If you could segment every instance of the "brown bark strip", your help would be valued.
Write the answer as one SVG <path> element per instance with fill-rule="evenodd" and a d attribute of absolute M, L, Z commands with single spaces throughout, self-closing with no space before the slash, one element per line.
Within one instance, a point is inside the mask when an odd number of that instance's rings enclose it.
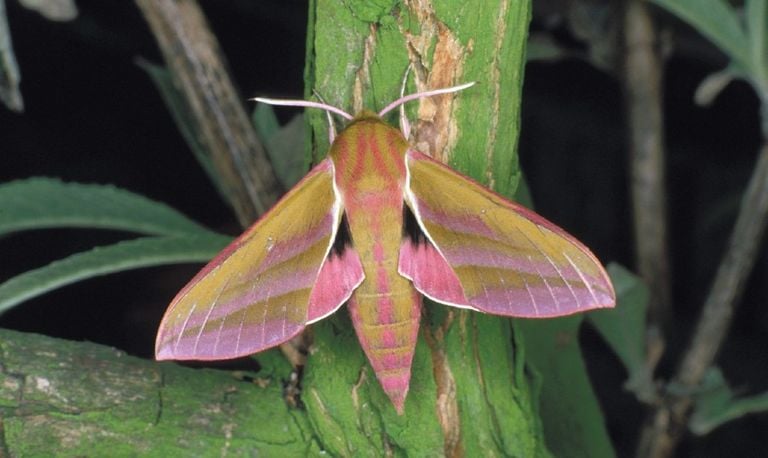
<path fill-rule="evenodd" d="M 436 17 L 430 0 L 411 0 L 405 4 L 418 19 L 420 24 L 420 35 L 413 35 L 405 31 L 406 43 L 412 65 L 417 69 L 414 73 L 418 91 L 447 87 L 458 84 L 462 71 L 464 57 L 466 50 L 450 29 Z M 419 150 L 443 162 L 447 162 L 456 143 L 458 130 L 453 112 L 454 94 L 445 94 L 438 96 L 422 99 L 419 106 L 418 121 L 414 130 L 414 146 Z M 434 42 L 434 49 L 431 60 L 427 62 L 427 56 Z"/>
<path fill-rule="evenodd" d="M 229 74 L 217 40 L 211 32 L 203 13 L 195 0 L 136 0 L 158 42 L 160 49 L 177 85 L 184 95 L 195 120 L 199 134 L 213 160 L 214 165 L 241 225 L 248 226 L 274 203 L 279 195 L 278 185 L 266 154 L 256 135 Z"/>
<path fill-rule="evenodd" d="M 359 113 L 365 108 L 364 93 L 366 87 L 370 87 L 370 66 L 375 51 L 377 40 L 377 28 L 375 24 L 370 24 L 370 31 L 364 42 L 363 57 L 362 62 L 355 75 L 353 90 L 353 115 Z"/>
<path fill-rule="evenodd" d="M 359 411 L 360 407 L 359 395 L 358 393 L 361 386 L 365 383 L 367 379 L 366 377 L 366 373 L 365 369 L 361 369 L 359 377 L 357 381 L 352 388 L 351 395 L 354 408 Z"/>
<path fill-rule="evenodd" d="M 444 452 L 447 457 L 459 457 L 464 456 L 461 440 L 461 427 L 456 396 L 456 384 L 444 348 L 445 331 L 449 329 L 454 319 L 454 311 L 449 311 L 448 316 L 439 328 L 433 333 L 430 329 L 424 328 L 423 334 L 431 353 L 434 377 L 437 387 L 436 413 L 444 436 Z M 462 313 L 464 319 L 466 319 L 466 313 Z"/>

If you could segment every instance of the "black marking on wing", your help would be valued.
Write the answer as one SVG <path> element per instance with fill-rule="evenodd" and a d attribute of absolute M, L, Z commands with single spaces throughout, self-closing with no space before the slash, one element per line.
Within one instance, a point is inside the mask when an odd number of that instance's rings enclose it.
<path fill-rule="evenodd" d="M 414 214 L 408 206 L 409 205 L 403 205 L 403 238 L 410 238 L 411 242 L 416 245 L 424 243 L 428 243 L 426 236 L 419 225 Z"/>
<path fill-rule="evenodd" d="M 340 257 L 347 248 L 351 248 L 353 245 L 347 217 L 345 212 L 342 216 L 336 236 L 330 251 L 328 255 L 329 257 L 335 255 Z"/>

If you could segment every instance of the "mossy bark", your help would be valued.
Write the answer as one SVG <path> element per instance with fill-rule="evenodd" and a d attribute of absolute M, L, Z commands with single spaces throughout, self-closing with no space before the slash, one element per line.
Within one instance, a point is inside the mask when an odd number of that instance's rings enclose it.
<path fill-rule="evenodd" d="M 158 363 L 129 356 L 120 351 L 96 344 L 62 340 L 33 334 L 0 329 L 0 456 L 187 456 L 299 456 L 320 454 L 320 449 L 303 411 L 288 407 L 283 398 L 283 381 L 290 376 L 291 367 L 278 356 L 270 371 L 239 378 L 228 371 L 189 368 L 170 363 Z M 272 361 L 271 355 L 264 355 L 264 362 Z"/>

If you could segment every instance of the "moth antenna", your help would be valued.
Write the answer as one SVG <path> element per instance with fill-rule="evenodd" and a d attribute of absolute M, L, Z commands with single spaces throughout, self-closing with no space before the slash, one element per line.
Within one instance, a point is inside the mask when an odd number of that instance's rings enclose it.
<path fill-rule="evenodd" d="M 285 99 L 275 99 L 269 98 L 257 97 L 250 100 L 277 106 L 287 106 L 311 108 L 316 108 L 334 113 L 350 121 L 354 119 L 353 116 L 341 109 L 328 104 L 305 100 Z"/>
<path fill-rule="evenodd" d="M 405 111 L 404 104 L 400 104 L 399 110 L 400 114 L 400 125 L 404 138 L 408 139 L 410 136 L 410 124 L 407 118 Z M 408 65 L 405 72 L 402 82 L 400 94 L 401 99 L 405 96 L 405 92 L 408 78 L 412 66 Z"/>
<path fill-rule="evenodd" d="M 334 142 L 337 132 L 333 120 L 329 111 L 325 111 L 326 113 L 328 125 L 328 131 L 329 141 L 331 144 Z M 316 91 L 318 90 L 313 89 L 313 92 L 318 99 L 324 104 L 328 105 L 327 104 L 321 95 Z"/>
<path fill-rule="evenodd" d="M 413 100 L 432 96 L 442 94 L 457 92 L 468 88 L 474 85 L 476 82 L 470 82 L 461 85 L 433 90 L 421 92 L 402 97 L 394 101 L 379 112 L 379 116 L 383 116 L 390 111 L 399 106 L 405 103 Z"/>

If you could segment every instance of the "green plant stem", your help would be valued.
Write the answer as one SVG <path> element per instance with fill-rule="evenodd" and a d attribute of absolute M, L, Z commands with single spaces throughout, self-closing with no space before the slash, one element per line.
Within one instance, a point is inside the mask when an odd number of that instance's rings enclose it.
<path fill-rule="evenodd" d="M 738 216 L 728 246 L 702 310 L 694 335 L 672 383 L 682 386 L 684 392 L 692 393 L 699 385 L 707 369 L 712 365 L 728 331 L 736 307 L 742 295 L 747 280 L 759 253 L 768 220 L 768 141 L 762 147 L 752 176 L 746 190 Z M 656 410 L 642 434 L 638 452 L 639 457 L 663 458 L 672 455 L 677 444 L 685 431 L 693 400 L 689 394 L 677 397 L 671 397 Z"/>
<path fill-rule="evenodd" d="M 279 195 L 279 187 L 267 156 L 242 105 L 243 98 L 238 94 L 228 72 L 216 38 L 211 31 L 199 6 L 195 0 L 136 0 L 158 42 L 166 63 L 176 83 L 185 97 L 203 144 L 212 158 L 214 166 L 224 186 L 224 190 L 242 226 L 247 227 L 276 201 Z"/>
<path fill-rule="evenodd" d="M 21 77 L 16 58 L 14 54 L 12 42 L 6 14 L 5 0 L 0 0 L 0 102 L 10 109 L 17 112 L 22 112 L 24 109 L 23 99 L 19 88 Z"/>
<path fill-rule="evenodd" d="M 661 86 L 663 63 L 658 47 L 654 23 L 644 0 L 633 0 L 626 3 L 624 36 L 626 49 L 624 67 L 625 97 L 630 136 L 630 181 L 634 222 L 635 249 L 638 272 L 648 285 L 651 296 L 649 301 L 647 338 L 646 342 L 649 371 L 652 372 L 664 346 L 662 330 L 668 314 L 671 301 L 669 252 L 667 242 L 666 186 L 665 157 L 663 130 L 662 90 Z"/>

